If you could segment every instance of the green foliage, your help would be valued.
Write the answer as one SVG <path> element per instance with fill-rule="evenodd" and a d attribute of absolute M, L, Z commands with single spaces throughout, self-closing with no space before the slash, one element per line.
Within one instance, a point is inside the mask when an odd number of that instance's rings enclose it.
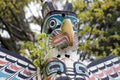
<path fill-rule="evenodd" d="M 89 54 L 93 54 L 94 55 L 98 58 L 101 58 L 110 55 L 119 55 L 120 51 L 120 27 L 120 21 L 117 21 L 117 20 L 120 16 L 120 0 L 104 0 L 102 1 L 98 0 L 94 0 L 94 1 L 88 9 L 86 6 L 83 7 L 83 5 L 87 5 L 89 5 L 88 4 L 81 2 L 84 0 L 74 0 L 74 7 L 81 24 L 85 24 L 84 25 L 83 29 L 79 31 L 79 35 L 81 38 L 85 36 L 88 36 L 84 43 L 80 43 L 79 47 L 79 51 L 80 50 Z"/>
<path fill-rule="evenodd" d="M 92 17 L 90 17 L 90 12 L 88 11 L 84 11 L 86 12 L 82 12 L 78 14 L 78 19 L 79 17 L 82 23 L 83 23 L 87 21 L 91 20 Z"/>
<path fill-rule="evenodd" d="M 26 41 L 33 41 L 34 39 L 34 37 L 33 32 L 31 32 L 29 24 L 25 17 L 25 13 L 24 8 L 33 0 L 0 0 L 0 25 L 1 23 L 0 28 L 0 30 L 5 31 L 7 31 L 10 37 L 5 39 L 3 38 L 6 38 L 0 35 L 0 38 L 1 46 L 9 50 L 13 51 L 18 52 L 19 48 L 19 44 L 20 46 L 19 42 Z M 15 45 L 10 45 L 7 43 L 7 39 L 10 39 L 11 43 L 10 41 L 10 44 L 14 44 Z"/>
<path fill-rule="evenodd" d="M 0 10 L 1 14 L 0 12 L 0 17 L 5 19 L 6 22 L 13 22 L 13 20 L 15 20 L 13 14 L 20 14 L 24 12 L 23 9 L 24 11 L 24 7 L 32 0 L 24 0 L 26 1 L 22 0 L 1 0 L 0 3 Z M 12 14 L 11 12 L 12 10 Z M 15 22 L 16 21 L 14 21 L 14 22 Z"/>
<path fill-rule="evenodd" d="M 73 5 L 76 10 L 80 11 L 80 12 L 84 10 L 85 7 L 86 9 L 87 5 L 85 4 L 84 3 L 82 0 L 76 0 L 76 2 L 73 1 L 74 5 Z"/>
<path fill-rule="evenodd" d="M 25 43 L 21 46 L 20 53 L 24 56 L 31 60 L 33 63 L 38 69 L 37 68 L 38 72 L 39 73 L 43 70 L 44 66 L 45 61 L 44 63 L 45 50 L 46 52 L 48 48 L 45 43 L 47 40 L 47 35 L 43 33 L 41 34 L 39 34 L 36 36 L 37 40 L 36 42 L 30 42 L 32 41 L 23 42 Z"/>

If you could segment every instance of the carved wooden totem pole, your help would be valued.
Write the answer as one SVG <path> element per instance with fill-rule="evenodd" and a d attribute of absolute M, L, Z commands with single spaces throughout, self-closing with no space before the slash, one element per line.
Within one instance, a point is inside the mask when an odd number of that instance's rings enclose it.
<path fill-rule="evenodd" d="M 79 60 L 77 52 L 78 43 L 77 34 L 77 19 L 76 15 L 73 11 L 72 4 L 70 3 L 66 4 L 64 10 L 57 10 L 54 4 L 51 3 L 53 2 L 46 2 L 43 7 L 43 14 L 44 22 L 42 28 L 42 32 L 44 32 L 48 34 L 49 36 L 49 46 L 54 50 L 52 54 L 51 52 L 52 57 L 48 58 L 46 62 L 46 69 L 45 67 L 46 76 L 45 80 L 120 80 L 120 61 L 119 57 L 111 56 L 106 57 L 100 60 L 95 61 L 89 64 L 90 65 L 85 65 Z"/>
<path fill-rule="evenodd" d="M 99 60 L 94 61 L 88 65 L 83 65 L 85 64 L 81 61 L 79 59 L 77 52 L 78 45 L 77 26 L 77 17 L 75 13 L 73 11 L 72 4 L 70 3 L 66 4 L 64 10 L 57 10 L 55 5 L 51 2 L 45 2 L 45 3 L 43 6 L 42 12 L 44 21 L 41 29 L 42 33 L 45 33 L 49 35 L 49 38 L 48 45 L 52 51 L 53 49 L 52 53 L 49 54 L 46 60 L 46 62 L 44 80 L 120 80 L 120 58 L 115 56 L 109 56 Z M 0 48 L 0 80 L 36 80 L 36 72 L 37 72 L 36 68 L 31 61 L 30 61 L 22 56 L 19 55 L 4 49 Z"/>

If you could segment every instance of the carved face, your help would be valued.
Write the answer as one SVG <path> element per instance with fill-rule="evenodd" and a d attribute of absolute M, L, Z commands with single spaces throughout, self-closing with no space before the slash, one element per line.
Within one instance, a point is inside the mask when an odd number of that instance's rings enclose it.
<path fill-rule="evenodd" d="M 73 12 L 63 11 L 50 11 L 52 12 L 48 13 L 46 17 L 44 22 L 42 31 L 49 34 L 49 42 L 51 45 L 49 46 L 54 47 L 61 48 L 59 49 L 65 48 L 69 46 L 72 46 L 77 44 L 77 34 L 76 36 L 77 28 L 77 20 L 76 16 Z"/>
<path fill-rule="evenodd" d="M 46 72 L 47 78 L 44 80 L 88 80 L 88 72 L 86 66 L 81 63 L 82 62 L 71 60 L 73 59 L 67 58 L 58 58 L 60 59 L 55 58 L 51 58 L 50 60 L 49 58 L 46 64 Z"/>

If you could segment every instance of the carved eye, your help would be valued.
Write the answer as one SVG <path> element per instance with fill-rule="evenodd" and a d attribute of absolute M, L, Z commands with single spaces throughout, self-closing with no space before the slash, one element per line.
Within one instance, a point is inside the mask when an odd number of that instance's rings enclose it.
<path fill-rule="evenodd" d="M 49 27 L 51 28 L 55 28 L 57 24 L 57 21 L 55 19 L 51 19 L 49 22 Z"/>
<path fill-rule="evenodd" d="M 76 21 L 73 25 L 73 30 L 76 31 L 78 30 L 78 25 Z"/>
<path fill-rule="evenodd" d="M 77 62 L 75 62 L 74 65 L 74 69 L 76 74 L 83 76 L 87 76 L 88 78 L 89 74 L 89 73 L 86 67 L 86 66 L 81 63 Z"/>
<path fill-rule="evenodd" d="M 46 67 L 46 73 L 48 76 L 54 73 L 60 73 L 58 72 L 63 73 L 65 70 L 65 65 L 60 61 L 52 61 L 48 63 Z"/>

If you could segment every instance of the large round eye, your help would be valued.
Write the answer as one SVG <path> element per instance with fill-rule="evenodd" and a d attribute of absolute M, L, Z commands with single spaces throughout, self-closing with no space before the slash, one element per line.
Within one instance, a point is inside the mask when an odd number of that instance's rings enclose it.
<path fill-rule="evenodd" d="M 65 70 L 65 65 L 60 61 L 53 61 L 49 62 L 46 66 L 46 72 L 47 76 L 48 76 L 54 73 L 63 73 Z"/>
<path fill-rule="evenodd" d="M 78 25 L 76 21 L 73 25 L 73 30 L 76 31 L 78 30 Z"/>
<path fill-rule="evenodd" d="M 49 22 L 49 27 L 51 28 L 55 28 L 57 24 L 57 21 L 55 19 L 51 19 Z"/>
<path fill-rule="evenodd" d="M 88 77 L 89 75 L 89 73 L 86 67 L 86 66 L 81 63 L 77 62 L 74 63 L 74 68 L 75 72 L 77 75 L 86 76 Z"/>

